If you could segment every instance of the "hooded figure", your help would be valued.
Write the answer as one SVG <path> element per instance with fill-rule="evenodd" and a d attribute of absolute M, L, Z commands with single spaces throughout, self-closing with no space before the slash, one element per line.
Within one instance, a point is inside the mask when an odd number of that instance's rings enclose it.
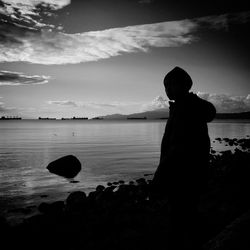
<path fill-rule="evenodd" d="M 169 117 L 162 140 L 160 162 L 156 172 L 154 176 L 153 183 L 161 192 L 171 195 L 181 194 L 189 191 L 200 192 L 204 187 L 206 183 L 208 164 L 209 160 L 210 144 L 207 123 L 213 120 L 216 113 L 214 106 L 209 102 L 202 99 L 189 91 L 192 85 L 192 80 L 188 73 L 179 67 L 176 67 L 165 76 L 164 82 L 166 93 L 170 100 Z"/>
<path fill-rule="evenodd" d="M 167 96 L 170 100 L 169 115 L 161 145 L 161 153 L 159 165 L 154 175 L 152 183 L 153 193 L 157 193 L 167 197 L 170 210 L 170 218 L 173 234 L 170 240 L 174 241 L 175 249 L 196 249 L 198 231 L 197 221 L 198 211 L 197 209 L 200 196 L 207 184 L 210 146 L 207 123 L 214 119 L 216 112 L 215 107 L 209 102 L 200 98 L 196 95 L 189 92 L 192 85 L 192 80 L 188 73 L 179 67 L 176 67 L 166 75 L 164 79 L 164 83 Z"/>

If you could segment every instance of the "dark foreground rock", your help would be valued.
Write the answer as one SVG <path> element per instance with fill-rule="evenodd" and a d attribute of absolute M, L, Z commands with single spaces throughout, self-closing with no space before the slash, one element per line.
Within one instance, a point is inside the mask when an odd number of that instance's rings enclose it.
<path fill-rule="evenodd" d="M 159 250 L 188 249 L 193 250 L 197 249 L 210 250 L 244 250 L 249 249 L 250 212 L 250 166 L 249 139 L 235 140 L 235 151 L 215 152 L 211 154 L 211 163 L 208 189 L 202 194 L 199 206 L 199 212 L 196 226 L 183 222 L 183 227 L 178 229 L 174 239 L 169 226 L 171 221 L 167 198 L 153 195 L 151 191 L 151 184 L 150 179 L 141 178 L 128 183 L 121 181 L 110 183 L 106 186 L 97 186 L 95 191 L 89 193 L 88 195 L 81 191 L 72 192 L 65 201 L 58 201 L 51 203 L 42 203 L 39 207 L 40 214 L 27 219 L 21 224 L 6 231 L 4 239 L 8 244 L 8 249 L 78 249 L 95 250 L 99 249 L 140 250 L 148 250 L 155 249 Z M 192 227 L 199 248 L 186 248 L 188 240 L 185 236 Z M 8 227 L 3 220 L 3 228 Z M 183 248 L 175 248 L 181 243 Z"/>
<path fill-rule="evenodd" d="M 250 211 L 248 211 L 248 212 L 239 217 L 230 224 L 220 233 L 213 239 L 204 245 L 204 250 L 234 250 L 238 249 L 243 250 L 249 250 L 250 248 Z"/>
<path fill-rule="evenodd" d="M 81 170 L 81 165 L 80 161 L 74 156 L 73 155 L 69 155 L 62 157 L 48 164 L 47 168 L 50 172 L 66 178 L 74 178 Z"/>

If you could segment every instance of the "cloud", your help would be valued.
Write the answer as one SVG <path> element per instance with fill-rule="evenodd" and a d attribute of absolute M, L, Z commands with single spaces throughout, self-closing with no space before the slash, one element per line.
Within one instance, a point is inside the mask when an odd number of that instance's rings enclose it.
<path fill-rule="evenodd" d="M 117 103 L 85 103 L 84 106 L 94 107 L 101 108 L 116 108 L 124 105 Z"/>
<path fill-rule="evenodd" d="M 221 94 L 211 94 L 198 92 L 198 96 L 204 99 L 209 101 L 214 104 L 216 108 L 218 113 L 232 113 L 245 112 L 250 111 L 250 93 L 246 96 L 240 96 Z"/>
<path fill-rule="evenodd" d="M 43 19 L 41 15 L 50 16 L 54 15 L 53 11 L 60 9 L 70 4 L 71 0 L 0 0 L 0 14 L 4 15 L 8 19 L 9 19 L 15 22 L 22 22 L 35 27 L 48 27 L 53 28 L 56 26 L 52 25 L 43 23 Z"/>
<path fill-rule="evenodd" d="M 32 63 L 49 65 L 54 64 L 74 64 L 84 62 L 95 61 L 120 55 L 124 53 L 147 52 L 150 48 L 157 47 L 176 47 L 189 44 L 198 40 L 197 31 L 202 28 L 219 29 L 225 29 L 230 23 L 234 22 L 243 23 L 249 21 L 250 12 L 242 12 L 242 13 L 219 15 L 221 16 L 211 16 L 199 18 L 140 25 L 115 28 L 98 31 L 94 31 L 72 34 L 56 31 L 52 31 L 44 29 L 36 30 L 12 23 L 3 21 L 0 25 L 0 62 L 11 62 L 20 61 Z"/>
<path fill-rule="evenodd" d="M 37 75 L 29 76 L 19 72 L 4 71 L 0 71 L 0 86 L 12 86 L 29 85 L 33 85 L 44 84 L 48 82 L 49 77 L 47 76 L 39 76 Z"/>
<path fill-rule="evenodd" d="M 1 1 L 4 5 L 5 8 L 6 6 L 7 11 L 12 12 L 17 11 L 14 9 L 18 9 L 20 11 L 26 11 L 24 14 L 30 14 L 30 12 L 28 12 L 29 9 L 30 11 L 34 10 L 37 6 L 42 5 L 48 6 L 51 8 L 57 10 L 62 8 L 70 4 L 71 0 L 1 0 Z"/>
<path fill-rule="evenodd" d="M 161 96 L 158 96 L 149 103 L 133 102 L 112 102 L 108 103 L 96 102 L 85 102 L 68 100 L 58 101 L 47 101 L 47 103 L 51 105 L 66 106 L 76 108 L 84 108 L 113 109 L 128 108 L 135 111 L 135 110 L 148 111 L 152 111 L 162 109 L 167 109 L 169 106 L 168 99 L 166 99 Z M 197 95 L 203 99 L 207 100 L 214 104 L 218 113 L 232 113 L 245 112 L 250 111 L 250 94 L 245 96 L 241 96 L 221 94 L 213 94 L 198 92 Z"/>
<path fill-rule="evenodd" d="M 142 107 L 143 111 L 151 111 L 160 109 L 167 108 L 169 107 L 167 99 L 165 99 L 161 96 L 157 96 L 153 101 L 147 104 L 144 104 Z"/>
<path fill-rule="evenodd" d="M 25 118 L 29 118 L 36 117 L 39 110 L 35 108 L 31 107 L 14 107 L 6 106 L 5 103 L 1 102 L 0 103 L 0 112 L 1 116 L 24 116 Z"/>
<path fill-rule="evenodd" d="M 180 21 L 143 25 L 133 26 L 81 33 L 73 34 L 43 30 L 38 31 L 29 29 L 8 23 L 3 23 L 0 25 L 1 35 L 3 42 L 0 46 L 0 61 L 10 62 L 17 61 L 22 61 L 40 64 L 71 64 L 98 60 L 120 55 L 122 53 L 129 53 L 141 51 L 147 51 L 149 47 L 175 47 L 190 43 L 194 38 L 189 34 L 191 30 L 195 28 L 195 24 L 187 20 Z"/>
<path fill-rule="evenodd" d="M 112 102 L 108 103 L 98 102 L 84 102 L 80 101 L 64 100 L 57 100 L 51 101 L 47 101 L 47 104 L 52 105 L 65 106 L 77 108 L 83 108 L 81 107 L 88 108 L 105 108 L 103 109 L 110 108 L 120 108 L 124 107 L 141 105 L 141 103 L 133 102 L 128 102 L 124 103 L 120 102 Z"/>
<path fill-rule="evenodd" d="M 246 112 L 250 111 L 250 94 L 249 94 L 245 96 L 241 96 L 222 94 L 214 94 L 198 92 L 197 95 L 201 98 L 206 100 L 214 104 L 218 113 L 233 113 Z M 146 103 L 142 105 L 142 110 L 145 111 L 152 111 L 161 109 L 169 107 L 168 100 L 163 98 L 162 96 L 157 96 L 154 100 L 149 103 Z"/>
<path fill-rule="evenodd" d="M 63 101 L 47 101 L 48 104 L 53 105 L 67 106 L 72 107 L 79 107 L 79 106 L 76 102 L 67 100 Z"/>
<path fill-rule="evenodd" d="M 0 113 L 10 113 L 17 110 L 17 108 L 13 107 L 6 107 L 5 104 L 6 103 L 0 102 Z"/>
<path fill-rule="evenodd" d="M 197 25 L 201 28 L 208 28 L 220 30 L 223 29 L 227 30 L 230 25 L 233 24 L 241 24 L 248 23 L 250 20 L 250 11 L 245 11 L 247 12 L 233 13 L 218 15 L 207 16 L 193 19 L 193 21 L 197 23 Z"/>
<path fill-rule="evenodd" d="M 91 103 L 86 103 L 83 105 L 91 107 L 109 108 L 122 108 L 132 106 L 136 106 L 141 105 L 141 103 L 135 102 L 115 102 L 105 103 L 89 102 Z"/>

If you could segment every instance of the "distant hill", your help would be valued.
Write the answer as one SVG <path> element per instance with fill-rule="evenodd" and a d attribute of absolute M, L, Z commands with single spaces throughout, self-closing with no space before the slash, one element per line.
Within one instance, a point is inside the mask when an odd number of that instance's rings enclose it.
<path fill-rule="evenodd" d="M 250 119 L 250 110 L 249 112 L 233 113 L 220 113 L 216 114 L 216 119 Z"/>
<path fill-rule="evenodd" d="M 169 115 L 168 109 L 164 108 L 163 108 L 161 109 L 160 109 L 152 111 L 148 111 L 139 113 L 135 113 L 127 115 L 119 114 L 115 114 L 103 116 L 100 116 L 100 118 L 114 120 L 119 120 L 134 119 L 138 118 L 139 119 L 145 118 L 150 120 L 155 119 L 166 119 L 170 116 Z M 250 119 L 250 110 L 249 112 L 235 113 L 217 113 L 215 119 Z"/>
<path fill-rule="evenodd" d="M 115 114 L 103 116 L 101 116 L 101 118 L 106 119 L 110 119 L 121 120 L 134 118 L 135 120 L 136 118 L 141 119 L 145 117 L 148 119 L 165 119 L 169 117 L 168 109 L 164 108 L 153 111 L 149 111 L 138 113 L 128 114 L 130 115 Z"/>

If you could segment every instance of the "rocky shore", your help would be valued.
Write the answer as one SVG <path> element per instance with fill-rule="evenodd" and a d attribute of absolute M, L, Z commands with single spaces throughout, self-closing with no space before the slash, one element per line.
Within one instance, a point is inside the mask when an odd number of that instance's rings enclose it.
<path fill-rule="evenodd" d="M 150 182 L 153 175 L 148 174 L 137 180 L 131 180 L 128 184 L 121 180 L 113 183 L 109 183 L 105 186 L 97 185 L 96 190 L 87 194 L 80 190 L 70 193 L 66 200 L 49 203 L 42 202 L 38 207 L 39 214 L 24 220 L 20 225 L 10 226 L 4 218 L 0 218 L 1 244 L 6 249 L 100 249 L 137 249 L 167 249 L 169 238 L 170 240 L 168 205 L 167 199 L 152 195 Z M 221 152 L 211 150 L 210 161 L 209 185 L 202 195 L 199 206 L 199 231 L 196 235 L 202 250 L 236 250 L 250 249 L 250 239 L 249 234 L 250 228 L 250 136 L 242 139 L 216 138 L 217 143 L 227 144 L 232 149 Z"/>

